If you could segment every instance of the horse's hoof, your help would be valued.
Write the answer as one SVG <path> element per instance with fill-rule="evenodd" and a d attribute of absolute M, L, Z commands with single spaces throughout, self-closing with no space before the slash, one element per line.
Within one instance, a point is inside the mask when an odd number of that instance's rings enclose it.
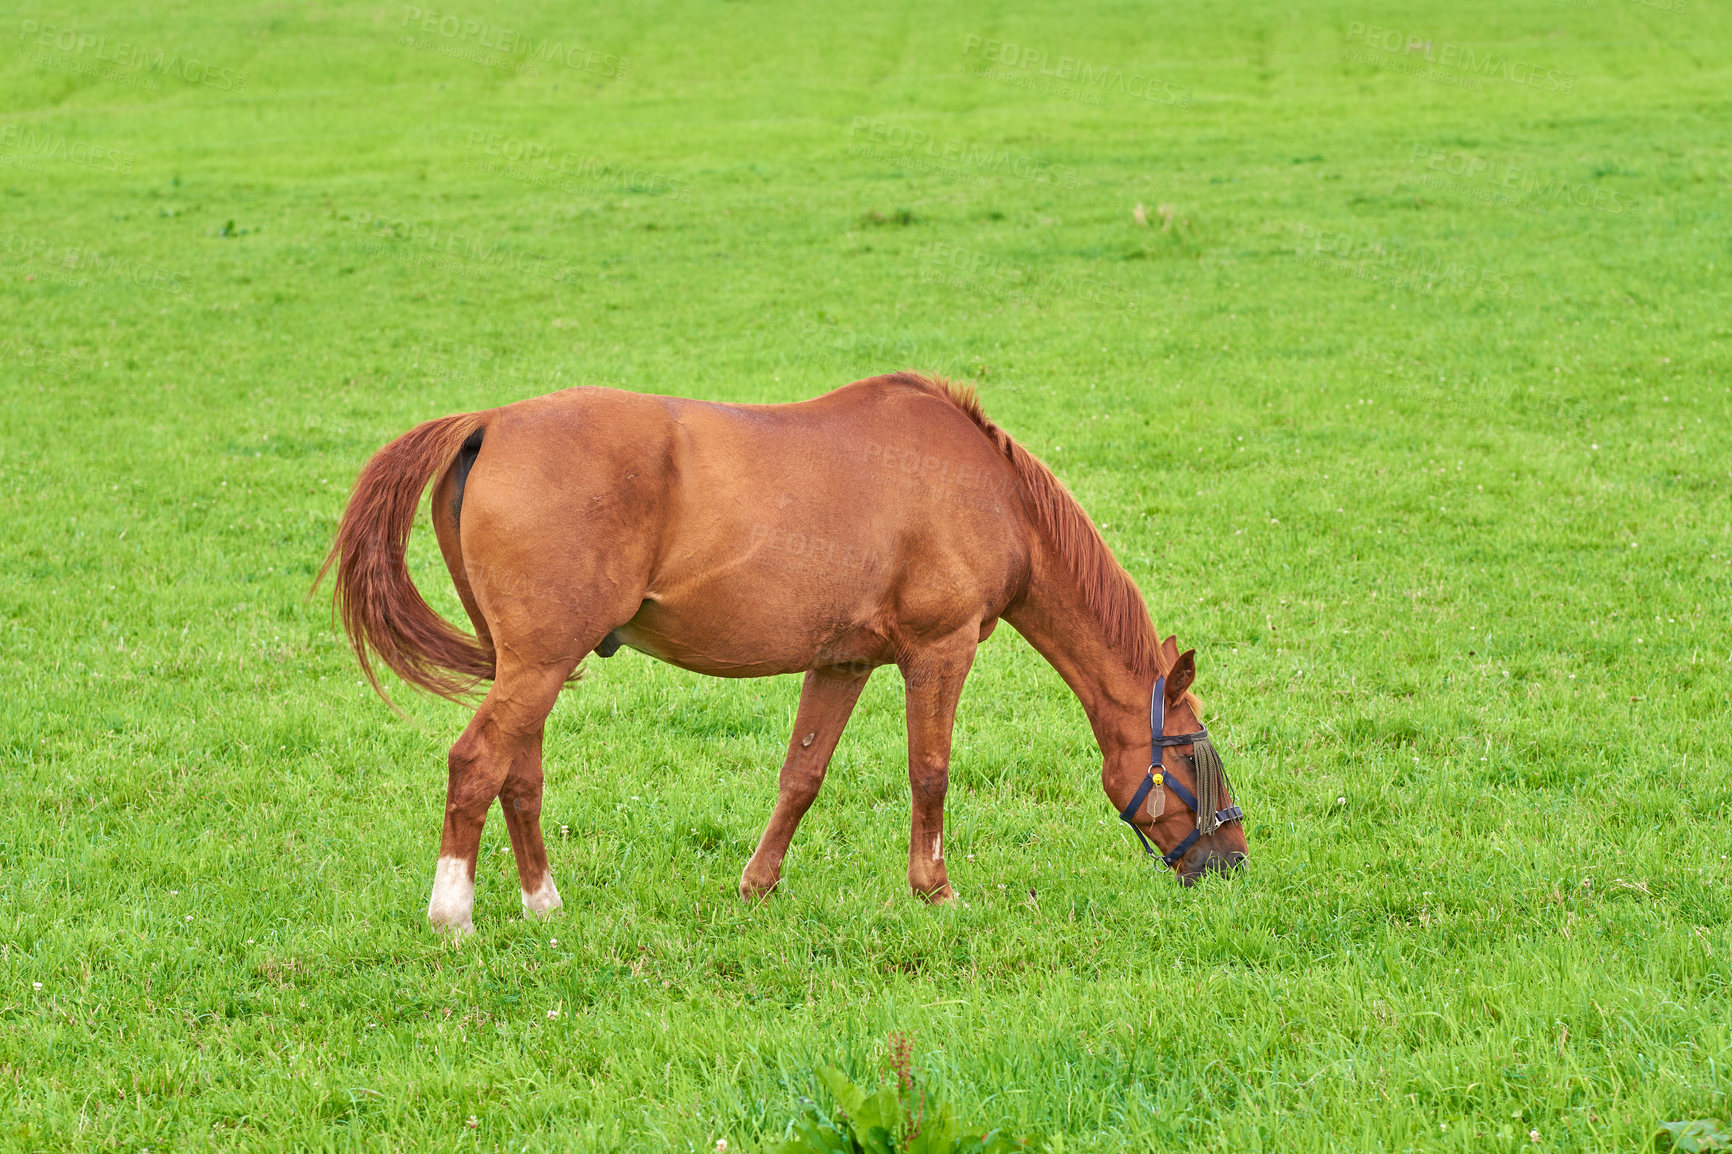
<path fill-rule="evenodd" d="M 916 888 L 914 893 L 932 905 L 945 905 L 956 901 L 958 896 L 955 890 L 946 882 L 934 890 L 924 891 Z"/>
<path fill-rule="evenodd" d="M 427 910 L 429 920 L 438 932 L 452 932 L 458 938 L 473 931 L 472 914 L 474 899 L 474 886 L 469 873 L 470 866 L 465 860 L 454 857 L 441 857 L 437 865 L 435 881 Z"/>
<path fill-rule="evenodd" d="M 521 891 L 525 919 L 534 920 L 550 916 L 553 912 L 562 908 L 563 904 L 555 886 L 550 872 L 535 892 Z"/>
<path fill-rule="evenodd" d="M 444 922 L 429 919 L 436 934 L 443 937 L 448 936 L 454 941 L 460 942 L 466 937 L 474 933 L 474 928 L 472 920 L 465 920 L 461 922 Z"/>
<path fill-rule="evenodd" d="M 768 898 L 780 885 L 780 878 L 766 884 L 762 884 L 742 878 L 737 890 L 741 899 L 750 904 L 756 904 Z"/>

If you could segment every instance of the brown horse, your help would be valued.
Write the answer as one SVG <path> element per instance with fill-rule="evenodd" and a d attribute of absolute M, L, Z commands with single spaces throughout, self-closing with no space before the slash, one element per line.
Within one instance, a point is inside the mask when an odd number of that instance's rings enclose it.
<path fill-rule="evenodd" d="M 377 689 L 373 656 L 410 683 L 456 699 L 488 678 L 493 683 L 450 753 L 447 805 L 429 916 L 437 928 L 470 929 L 479 834 L 493 799 L 502 803 L 529 917 L 560 906 L 540 832 L 543 721 L 584 658 L 627 646 L 691 671 L 729 677 L 805 674 L 774 813 L 738 884 L 747 898 L 769 894 L 799 822 L 816 797 L 839 737 L 873 667 L 895 663 L 905 680 L 912 818 L 908 876 L 913 891 L 935 902 L 952 899 L 941 839 L 954 714 L 977 647 L 1004 617 L 1053 665 L 1082 703 L 1103 756 L 1102 787 L 1138 832 L 1175 850 L 1192 831 L 1202 834 L 1170 862 L 1188 884 L 1207 870 L 1226 872 L 1245 858 L 1241 822 L 1215 820 L 1213 800 L 1229 806 L 1224 775 L 1198 775 L 1206 746 L 1193 696 L 1194 652 L 1158 640 L 1139 592 L 1081 508 L 1045 466 L 987 418 L 971 391 L 905 372 L 857 382 L 805 403 L 736 406 L 586 387 L 424 423 L 381 449 L 363 468 L 324 568 L 336 567 L 335 600 L 362 668 Z M 432 611 L 409 579 L 404 548 L 428 481 L 437 541 L 476 636 L 461 634 Z M 1151 777 L 1151 693 L 1163 686 L 1161 767 Z M 1169 789 L 1193 808 L 1204 793 L 1207 820 L 1164 802 Z"/>

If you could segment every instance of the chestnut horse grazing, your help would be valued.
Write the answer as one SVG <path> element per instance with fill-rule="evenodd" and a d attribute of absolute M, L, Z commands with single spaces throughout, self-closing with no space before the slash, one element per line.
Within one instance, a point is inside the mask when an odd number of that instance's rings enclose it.
<path fill-rule="evenodd" d="M 543 724 L 562 688 L 592 651 L 607 658 L 622 644 L 694 672 L 737 678 L 803 672 L 804 682 L 773 815 L 738 884 L 747 898 L 773 891 L 795 829 L 817 795 L 838 739 L 873 668 L 895 663 L 905 680 L 912 818 L 908 878 L 913 891 L 935 902 L 952 899 L 941 832 L 955 710 L 977 648 L 1003 617 L 1053 665 L 1082 703 L 1103 756 L 1102 787 L 1140 837 L 1169 848 L 1164 858 L 1186 883 L 1243 861 L 1246 839 L 1190 689 L 1195 654 L 1158 639 L 1138 590 L 1083 511 L 1049 470 L 985 416 L 973 392 L 907 372 L 856 382 L 805 403 L 735 406 L 585 387 L 422 424 L 380 450 L 363 468 L 328 557 L 342 622 L 373 686 L 375 657 L 411 683 L 452 698 L 493 682 L 449 756 L 448 803 L 428 916 L 438 929 L 470 930 L 479 835 L 492 800 L 501 800 L 529 917 L 561 906 L 540 832 Z M 461 633 L 435 614 L 412 585 L 404 560 L 407 539 L 429 480 L 436 537 L 476 636 Z"/>

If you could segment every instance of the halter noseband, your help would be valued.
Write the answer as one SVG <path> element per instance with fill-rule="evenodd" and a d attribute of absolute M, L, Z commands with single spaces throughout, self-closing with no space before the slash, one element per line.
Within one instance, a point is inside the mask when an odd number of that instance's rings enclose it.
<path fill-rule="evenodd" d="M 1166 679 L 1164 675 L 1156 679 L 1151 701 L 1150 713 L 1152 756 L 1150 771 L 1120 815 L 1138 837 L 1148 856 L 1161 856 L 1163 865 L 1173 867 L 1200 838 L 1204 815 L 1198 812 L 1198 800 L 1194 793 L 1177 780 L 1167 777 L 1161 769 L 1161 748 L 1188 745 L 1209 738 L 1206 726 L 1193 733 L 1169 736 L 1164 734 L 1165 700 L 1164 692 Z M 1197 826 L 1175 847 L 1163 855 L 1135 823 L 1134 816 L 1155 787 L 1164 784 L 1194 813 L 1198 813 Z M 1243 811 L 1238 805 L 1233 805 L 1213 813 L 1216 828 L 1230 821 L 1243 820 Z"/>

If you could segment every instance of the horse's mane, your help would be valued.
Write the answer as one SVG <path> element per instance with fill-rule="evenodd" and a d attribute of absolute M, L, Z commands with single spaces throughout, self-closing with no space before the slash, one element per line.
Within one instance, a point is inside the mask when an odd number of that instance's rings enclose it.
<path fill-rule="evenodd" d="M 945 400 L 969 418 L 1012 465 L 1041 533 L 1069 570 L 1079 587 L 1086 607 L 1103 628 L 1108 642 L 1135 673 L 1152 677 L 1160 673 L 1160 645 L 1142 595 L 1086 513 L 1050 469 L 986 416 L 973 386 L 904 371 L 881 378 L 887 382 L 909 385 Z"/>

